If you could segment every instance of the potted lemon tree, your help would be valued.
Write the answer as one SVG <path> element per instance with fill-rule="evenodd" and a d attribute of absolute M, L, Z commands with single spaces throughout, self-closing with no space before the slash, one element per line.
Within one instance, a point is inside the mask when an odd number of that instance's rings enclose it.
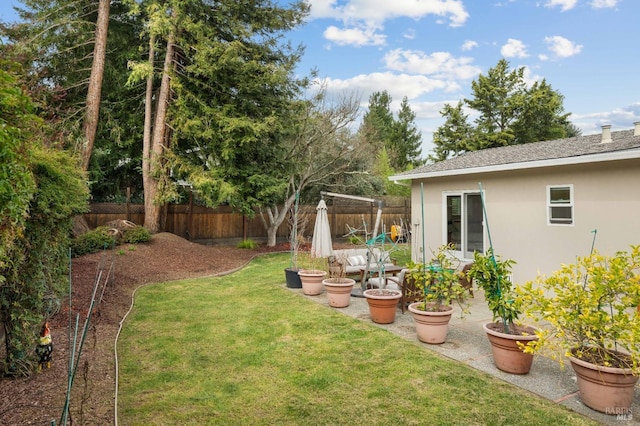
<path fill-rule="evenodd" d="M 452 245 L 442 245 L 433 253 L 434 257 L 429 264 L 411 262 L 408 266 L 409 270 L 407 279 L 410 284 L 406 287 L 415 288 L 421 295 L 421 300 L 410 304 L 408 309 L 414 320 L 418 339 L 424 343 L 435 344 L 440 344 L 445 342 L 448 332 L 448 327 L 453 311 L 453 302 L 458 303 L 461 308 L 461 316 L 468 311 L 465 304 L 466 292 L 460 281 L 461 273 L 458 269 L 460 262 L 451 252 L 456 248 Z"/>
<path fill-rule="evenodd" d="M 575 263 L 565 265 L 547 277 L 541 276 L 516 289 L 525 313 L 535 319 L 549 324 L 536 332 L 539 339 L 524 349 L 530 353 L 545 351 L 562 364 L 568 359 L 576 374 L 581 400 L 592 409 L 614 415 L 629 414 L 634 396 L 634 387 L 640 374 L 640 314 L 636 308 L 640 299 L 640 245 L 630 247 L 630 251 L 620 251 L 611 256 L 600 255 L 595 249 L 589 256 L 578 257 Z"/>
<path fill-rule="evenodd" d="M 523 351 L 522 347 L 537 339 L 534 327 L 519 324 L 519 317 L 522 312 L 519 302 L 516 297 L 511 279 L 511 268 L 516 262 L 510 259 L 504 259 L 494 254 L 493 249 L 489 249 L 486 253 L 475 252 L 473 264 L 467 274 L 469 280 L 484 291 L 484 297 L 489 309 L 492 313 L 492 322 L 483 324 L 483 328 L 491 344 L 494 365 L 499 369 L 512 374 L 526 374 L 530 371 L 533 361 L 533 353 Z"/>

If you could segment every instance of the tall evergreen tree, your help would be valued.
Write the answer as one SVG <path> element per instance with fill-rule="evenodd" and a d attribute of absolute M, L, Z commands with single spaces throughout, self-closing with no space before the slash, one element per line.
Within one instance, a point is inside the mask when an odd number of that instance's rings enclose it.
<path fill-rule="evenodd" d="M 138 142 L 141 128 L 136 122 L 142 104 L 141 91 L 137 88 L 126 87 L 128 62 L 138 55 L 133 41 L 137 39 L 139 24 L 128 15 L 129 9 L 123 2 L 110 2 L 103 0 L 25 0 L 19 15 L 22 21 L 0 26 L 0 30 L 6 41 L 0 48 L 1 56 L 20 62 L 24 71 L 19 78 L 38 107 L 37 113 L 51 125 L 59 142 L 63 142 L 76 150 L 84 168 L 88 168 L 92 190 L 97 199 L 104 199 L 106 195 L 112 196 L 128 186 L 142 188 L 136 175 L 139 163 L 134 167 L 134 158 L 140 158 L 141 147 L 136 151 L 132 141 Z M 98 110 L 102 118 L 98 120 Z"/>
<path fill-rule="evenodd" d="M 41 115 L 54 125 L 60 137 L 75 141 L 78 152 L 82 151 L 84 145 L 82 127 L 84 123 L 90 72 L 92 66 L 98 9 L 96 0 L 23 0 L 24 8 L 19 8 L 18 12 L 21 22 L 3 27 L 2 33 L 7 39 L 7 45 L 0 47 L 4 56 L 8 55 L 22 64 L 25 71 L 24 77 L 30 94 L 42 109 Z"/>
<path fill-rule="evenodd" d="M 411 109 L 406 97 L 403 98 L 396 120 L 390 108 L 392 99 L 387 90 L 380 92 L 375 92 L 370 96 L 368 109 L 363 118 L 359 131 L 360 135 L 368 141 L 378 153 L 384 148 L 389 159 L 391 167 L 395 170 L 403 170 L 423 164 L 421 158 L 421 135 L 415 124 L 415 114 Z"/>
<path fill-rule="evenodd" d="M 287 115 L 304 82 L 295 79 L 292 74 L 302 52 L 282 41 L 284 33 L 300 24 L 308 11 L 308 6 L 302 1 L 283 7 L 272 1 L 256 3 L 252 0 L 232 1 L 226 0 L 212 4 L 197 0 L 167 2 L 151 1 L 141 10 L 148 32 L 146 36 L 149 59 L 134 66 L 131 82 L 141 78 L 148 82 L 143 157 L 143 178 L 145 198 L 145 226 L 152 230 L 160 229 L 160 205 L 176 197 L 176 184 L 170 177 L 170 170 L 189 181 L 198 192 L 201 199 L 211 206 L 226 200 L 244 213 L 253 213 L 252 205 L 245 200 L 272 190 L 245 184 L 250 181 L 263 186 L 270 180 L 258 179 L 255 173 L 256 159 L 276 170 L 274 151 Z M 159 54 L 164 64 L 158 79 L 154 78 L 153 67 Z"/>
<path fill-rule="evenodd" d="M 454 108 L 448 105 L 440 112 L 446 121 L 434 134 L 435 154 L 432 159 L 440 160 L 463 152 L 508 145 L 562 138 L 568 135 L 569 125 L 568 118 L 570 113 L 564 113 L 563 96 L 552 88 L 544 79 L 527 88 L 524 78 L 524 66 L 510 71 L 508 61 L 502 59 L 485 75 L 480 75 L 471 85 L 473 98 L 463 100 L 467 106 L 479 113 L 474 122 L 475 126 L 466 125 L 467 116 L 462 115 L 462 104 Z"/>
<path fill-rule="evenodd" d="M 564 113 L 563 102 L 564 97 L 558 92 L 553 90 L 544 78 L 542 81 L 536 81 L 531 88 L 525 90 L 522 111 L 512 126 L 515 137 L 514 143 L 518 144 L 557 139 L 567 136 L 567 129 L 569 113 Z"/>
<path fill-rule="evenodd" d="M 422 165 L 424 162 L 421 158 L 421 152 L 422 136 L 415 123 L 416 114 L 411 109 L 406 96 L 402 100 L 396 123 L 395 121 L 393 136 L 387 149 L 393 153 L 392 158 L 392 165 L 395 170 L 404 170 Z"/>
<path fill-rule="evenodd" d="M 467 144 L 473 140 L 474 129 L 468 122 L 468 115 L 464 114 L 462 100 L 454 107 L 449 104 L 445 104 L 444 108 L 440 111 L 441 116 L 446 117 L 446 122 L 433 133 L 434 155 L 430 156 L 430 160 L 435 161 L 441 161 L 451 157 L 457 156 L 468 149 Z"/>
<path fill-rule="evenodd" d="M 524 93 L 526 86 L 524 80 L 524 67 L 509 71 L 509 62 L 502 58 L 496 66 L 490 69 L 485 77 L 482 73 L 471 85 L 473 98 L 464 100 L 470 108 L 479 112 L 479 117 L 475 120 L 476 126 L 476 134 L 473 149 L 481 149 L 512 144 L 514 140 L 512 125 L 517 119 L 523 109 Z"/>
<path fill-rule="evenodd" d="M 373 146 L 379 150 L 389 145 L 391 140 L 395 121 L 390 107 L 392 99 L 387 90 L 380 92 L 375 92 L 370 96 L 369 101 L 368 109 L 363 117 L 361 126 L 359 131 L 369 142 Z"/>

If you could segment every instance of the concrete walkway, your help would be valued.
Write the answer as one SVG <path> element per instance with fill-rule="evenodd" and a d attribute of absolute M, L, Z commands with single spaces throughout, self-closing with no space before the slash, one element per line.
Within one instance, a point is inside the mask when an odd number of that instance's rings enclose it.
<path fill-rule="evenodd" d="M 431 345 L 420 342 L 416 337 L 413 319 L 408 311 L 403 314 L 398 307 L 395 323 L 387 325 L 375 324 L 370 319 L 368 305 L 366 299 L 352 296 L 350 306 L 346 308 L 331 308 L 328 304 L 325 292 L 317 296 L 304 296 L 301 289 L 287 289 L 335 311 L 367 322 L 414 342 L 426 349 L 433 351 L 482 371 L 514 385 L 527 390 L 604 424 L 615 425 L 640 424 L 640 394 L 637 387 L 632 408 L 632 415 L 622 419 L 600 413 L 583 405 L 579 398 L 577 384 L 573 370 L 568 363 L 562 370 L 558 363 L 536 354 L 530 374 L 524 375 L 515 375 L 502 372 L 494 366 L 489 342 L 481 325 L 491 321 L 492 316 L 486 305 L 482 291 L 474 291 L 475 297 L 470 300 L 470 314 L 461 319 L 457 306 L 450 322 L 447 341 L 440 345 Z"/>

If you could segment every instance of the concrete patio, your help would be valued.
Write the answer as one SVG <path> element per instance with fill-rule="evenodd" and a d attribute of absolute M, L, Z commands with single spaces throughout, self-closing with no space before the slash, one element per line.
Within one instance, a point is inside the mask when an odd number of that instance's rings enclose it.
<path fill-rule="evenodd" d="M 304 296 L 301 289 L 287 289 L 301 296 L 334 310 L 387 330 L 417 344 L 422 347 L 463 363 L 559 404 L 601 423 L 611 425 L 640 424 L 640 393 L 636 391 L 631 415 L 621 418 L 600 413 L 584 406 L 580 400 L 573 370 L 568 363 L 563 370 L 558 363 L 542 356 L 536 354 L 531 372 L 526 375 L 515 375 L 502 372 L 494 366 L 489 343 L 481 324 L 492 321 L 491 314 L 486 305 L 482 291 L 474 290 L 475 297 L 470 300 L 470 314 L 461 319 L 460 311 L 457 307 L 450 323 L 447 341 L 440 345 L 430 345 L 420 342 L 416 337 L 413 319 L 408 311 L 404 313 L 398 308 L 395 322 L 388 325 L 375 324 L 370 319 L 368 305 L 366 299 L 359 297 L 351 297 L 350 307 L 344 308 L 330 308 L 325 292 L 317 296 Z"/>

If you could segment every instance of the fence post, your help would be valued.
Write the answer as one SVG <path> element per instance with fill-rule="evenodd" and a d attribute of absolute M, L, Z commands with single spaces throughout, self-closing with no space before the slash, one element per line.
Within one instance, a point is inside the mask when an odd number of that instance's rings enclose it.
<path fill-rule="evenodd" d="M 187 228 L 185 231 L 186 236 L 187 240 L 191 240 L 192 239 L 192 235 L 193 213 L 193 192 L 190 188 L 189 197 L 189 203 L 187 215 Z"/>
<path fill-rule="evenodd" d="M 243 218 L 242 227 L 243 241 L 248 239 L 247 232 L 248 225 L 247 223 L 247 219 L 246 215 L 243 215 L 242 218 Z M 267 236 L 268 238 L 268 235 Z"/>
<path fill-rule="evenodd" d="M 131 188 L 129 185 L 126 190 L 126 219 L 127 221 L 131 221 L 130 212 L 130 204 L 131 192 Z"/>
<path fill-rule="evenodd" d="M 333 233 L 332 238 L 336 238 L 338 234 L 337 233 L 337 200 L 334 198 L 331 205 L 332 223 L 331 228 Z"/>

